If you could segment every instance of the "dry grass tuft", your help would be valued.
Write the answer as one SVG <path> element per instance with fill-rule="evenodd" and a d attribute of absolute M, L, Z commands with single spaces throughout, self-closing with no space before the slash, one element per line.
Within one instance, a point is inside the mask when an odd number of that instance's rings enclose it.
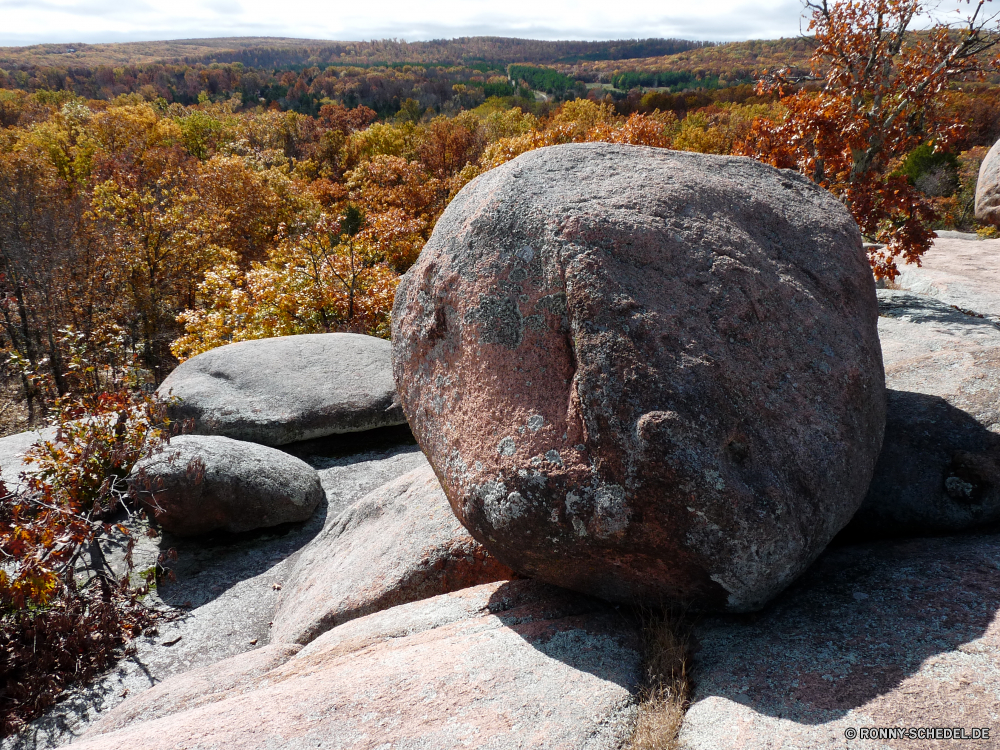
<path fill-rule="evenodd" d="M 687 671 L 688 637 L 682 618 L 666 614 L 644 616 L 643 634 L 646 657 L 647 683 L 641 693 L 638 718 L 630 750 L 675 750 L 685 711 L 688 706 L 690 688 Z"/>

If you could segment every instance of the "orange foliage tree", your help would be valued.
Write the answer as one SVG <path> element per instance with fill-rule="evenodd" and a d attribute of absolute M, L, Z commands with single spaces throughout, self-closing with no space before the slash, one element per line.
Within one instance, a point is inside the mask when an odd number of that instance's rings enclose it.
<path fill-rule="evenodd" d="M 760 92 L 798 90 L 780 99 L 788 114 L 783 120 L 757 119 L 747 136 L 735 145 L 734 151 L 786 168 L 796 168 L 838 196 L 847 204 L 865 235 L 883 245 L 870 251 L 869 259 L 877 276 L 891 279 L 898 275 L 896 257 L 917 263 L 933 237 L 928 225 L 936 218 L 930 203 L 897 170 L 903 156 L 927 141 L 943 150 L 960 134 L 960 125 L 945 111 L 943 93 L 951 81 L 982 77 L 987 67 L 995 66 L 996 60 L 985 60 L 998 40 L 998 26 L 985 9 L 985 0 L 966 0 L 972 9 L 960 23 L 937 22 L 927 31 L 913 31 L 911 25 L 930 10 L 924 0 L 806 0 L 817 45 L 812 57 L 812 76 L 803 80 L 782 69 L 760 81 Z M 810 82 L 820 81 L 818 91 Z"/>

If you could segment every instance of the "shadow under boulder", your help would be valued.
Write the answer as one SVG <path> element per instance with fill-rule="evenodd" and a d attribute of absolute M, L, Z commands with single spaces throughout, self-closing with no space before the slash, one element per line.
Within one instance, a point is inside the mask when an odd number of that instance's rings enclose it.
<path fill-rule="evenodd" d="M 971 415 L 938 396 L 889 389 L 886 428 L 882 449 L 868 493 L 861 507 L 840 536 L 840 540 L 948 534 L 996 524 L 1000 519 L 1000 436 L 990 431 Z"/>

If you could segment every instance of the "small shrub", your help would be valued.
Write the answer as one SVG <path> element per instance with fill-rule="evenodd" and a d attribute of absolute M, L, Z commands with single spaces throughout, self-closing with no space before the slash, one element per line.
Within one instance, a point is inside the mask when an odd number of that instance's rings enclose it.
<path fill-rule="evenodd" d="M 935 151 L 934 147 L 926 143 L 919 146 L 909 153 L 903 161 L 900 171 L 919 190 L 926 195 L 936 197 L 951 195 L 958 187 L 958 176 L 959 162 L 957 157 L 953 154 L 941 151 Z"/>
<path fill-rule="evenodd" d="M 20 485 L 12 491 L 0 478 L 0 736 L 14 732 L 47 709 L 70 684 L 90 677 L 115 661 L 128 641 L 151 625 L 156 615 L 141 603 L 156 570 L 135 581 L 132 576 L 132 551 L 135 539 L 124 521 L 142 522 L 130 498 L 126 478 L 138 459 L 160 448 L 166 437 L 163 404 L 152 396 L 124 389 L 87 399 L 63 399 L 56 402 L 57 441 L 38 441 L 26 454 L 26 460 L 34 465 L 32 475 L 22 474 Z M 124 570 L 115 571 L 103 552 L 111 543 L 124 547 Z"/>

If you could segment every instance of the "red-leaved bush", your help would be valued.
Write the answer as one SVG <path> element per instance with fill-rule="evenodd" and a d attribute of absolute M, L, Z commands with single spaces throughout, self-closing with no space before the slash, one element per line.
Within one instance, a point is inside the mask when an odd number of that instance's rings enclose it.
<path fill-rule="evenodd" d="M 143 520 L 129 496 L 126 478 L 137 460 L 160 447 L 167 437 L 162 403 L 150 395 L 123 388 L 87 399 L 65 398 L 56 403 L 56 439 L 35 443 L 24 456 L 30 470 L 18 478 L 0 479 L 0 732 L 11 733 L 49 707 L 69 684 L 89 677 L 112 663 L 129 640 L 151 624 L 155 615 L 141 604 L 155 570 L 133 581 L 133 530 Z M 120 552 L 112 562 L 105 553 L 112 548 Z"/>

